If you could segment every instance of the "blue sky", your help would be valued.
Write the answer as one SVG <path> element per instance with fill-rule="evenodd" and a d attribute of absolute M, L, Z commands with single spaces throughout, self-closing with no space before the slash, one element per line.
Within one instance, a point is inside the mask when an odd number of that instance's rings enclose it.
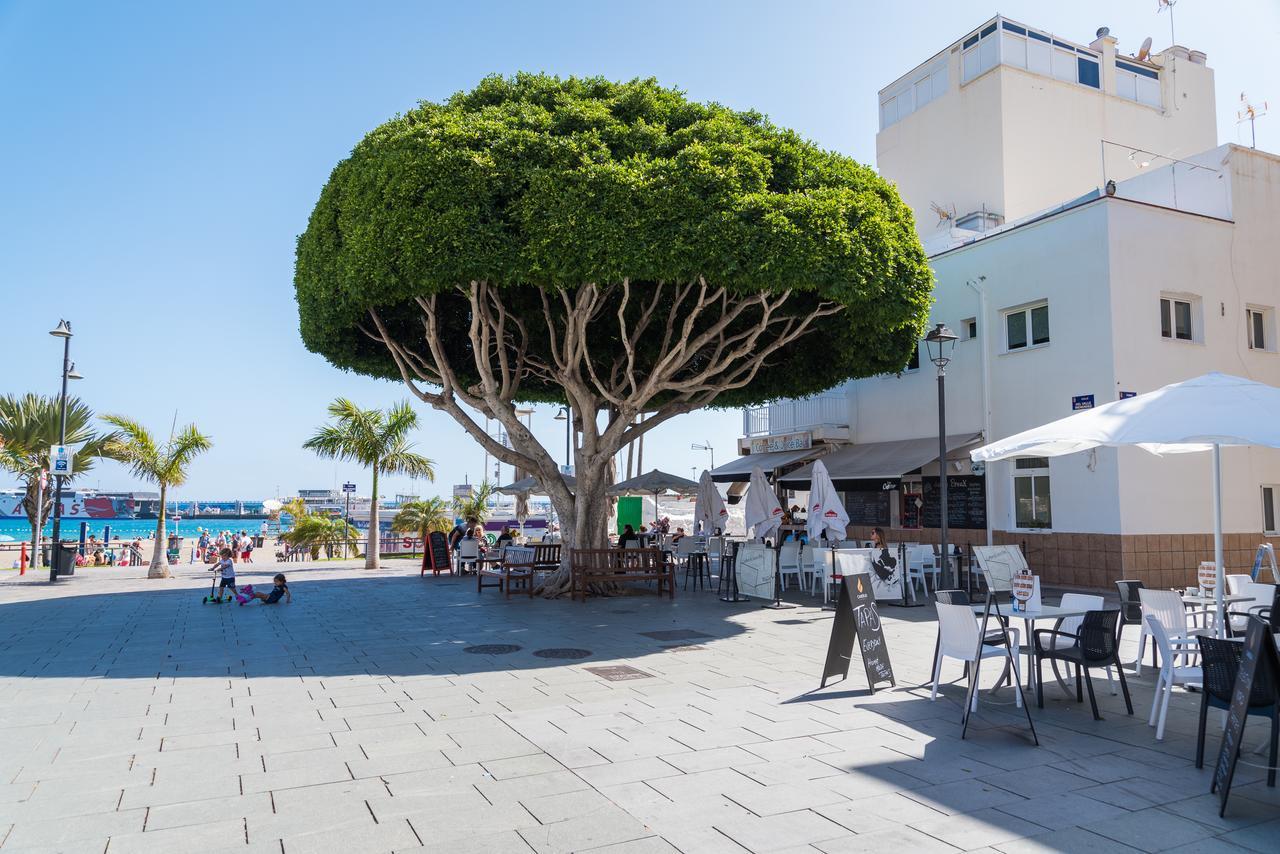
<path fill-rule="evenodd" d="M 1168 17 L 1156 14 L 1156 0 L 1054 3 L 869 2 L 427 3 L 228 2 L 212 3 L 72 3 L 0 0 L 0 160 L 5 169 L 0 217 L 0 304 L 5 312 L 0 392 L 57 391 L 59 344 L 45 333 L 63 316 L 74 324 L 73 357 L 86 379 L 75 388 L 98 412 L 127 412 L 165 433 L 175 414 L 212 434 L 216 448 L 196 465 L 182 497 L 261 497 L 353 479 L 367 489 L 367 476 L 352 467 L 317 460 L 299 447 L 337 394 L 374 406 L 405 397 L 398 386 L 341 373 L 300 345 L 292 286 L 293 245 L 330 170 L 370 128 L 422 100 L 439 100 L 489 74 L 528 70 L 626 79 L 650 75 L 699 99 L 758 109 L 824 146 L 873 163 L 877 90 L 997 12 L 1084 43 L 1106 24 L 1127 52 L 1151 34 L 1157 51 L 1169 43 Z M 1235 114 L 1239 92 L 1280 103 L 1280 3 L 1270 0 L 1226 4 L 1183 0 L 1176 9 L 1178 42 L 1206 52 L 1217 76 L 1220 141 L 1240 141 Z M 691 440 L 712 440 L 718 463 L 733 454 L 742 416 L 733 411 L 689 415 L 651 433 L 645 463 L 687 475 L 709 455 L 689 448 Z M 437 489 L 481 476 L 482 452 L 447 416 L 424 409 L 420 448 L 437 462 Z M 539 409 L 533 426 L 551 447 L 563 449 L 563 426 Z M 132 486 L 128 473 L 108 463 L 88 482 L 106 489 Z M 1280 149 L 1280 111 L 1259 123 L 1259 148 Z M 409 488 L 393 478 L 383 494 Z"/>

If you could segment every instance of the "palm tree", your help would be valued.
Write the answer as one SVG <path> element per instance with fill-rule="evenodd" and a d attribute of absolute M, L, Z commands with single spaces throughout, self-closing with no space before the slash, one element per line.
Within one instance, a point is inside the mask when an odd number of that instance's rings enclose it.
<path fill-rule="evenodd" d="M 483 525 L 490 513 L 489 501 L 498 492 L 495 484 L 486 480 L 474 488 L 470 497 L 454 497 L 453 502 L 454 514 L 465 519 L 473 517 Z"/>
<path fill-rule="evenodd" d="M 53 503 L 53 488 L 40 489 L 40 475 L 48 466 L 48 453 L 51 445 L 59 444 L 60 434 L 61 399 L 55 396 L 42 396 L 29 393 L 21 396 L 11 395 L 0 396 L 0 468 L 10 473 L 24 486 L 25 492 L 21 505 L 31 526 L 32 566 L 37 565 L 39 534 L 51 512 Z M 99 434 L 90 428 L 93 412 L 79 398 L 67 398 L 66 444 L 78 446 L 75 456 L 74 474 L 64 477 L 64 483 L 72 481 L 90 471 L 98 457 L 104 456 L 104 447 L 110 436 Z"/>
<path fill-rule="evenodd" d="M 426 499 L 411 501 L 401 505 L 392 522 L 391 528 L 394 532 L 415 534 L 423 540 L 423 572 L 426 570 L 429 551 L 429 534 L 436 531 L 443 532 L 452 529 L 453 519 L 449 507 L 439 496 Z"/>
<path fill-rule="evenodd" d="M 290 516 L 292 526 L 296 527 L 300 521 L 310 515 L 310 511 L 304 499 L 300 497 L 296 497 L 284 503 L 280 512 Z"/>
<path fill-rule="evenodd" d="M 347 399 L 338 397 L 327 409 L 336 422 L 322 426 L 303 446 L 324 458 L 355 461 L 370 469 L 372 473 L 372 493 L 369 524 L 369 539 L 366 551 L 366 569 L 377 569 L 379 565 L 379 535 L 378 480 L 381 474 L 397 474 L 434 480 L 434 462 L 415 452 L 407 436 L 417 425 L 417 414 L 406 400 L 385 411 L 377 409 L 361 409 Z"/>
<path fill-rule="evenodd" d="M 165 556 L 166 531 L 166 498 L 169 487 L 181 486 L 186 482 L 188 468 L 194 458 L 212 447 L 211 439 L 200 432 L 193 423 L 188 425 L 163 443 L 157 443 L 151 433 L 138 422 L 121 415 L 107 415 L 103 420 L 118 429 L 107 445 L 107 455 L 127 465 L 138 478 L 157 484 L 160 494 L 155 546 L 148 572 L 148 578 L 163 578 L 171 576 Z"/>
<path fill-rule="evenodd" d="M 327 557 L 332 557 L 336 546 L 349 542 L 358 536 L 358 532 L 341 517 L 329 517 L 313 514 L 301 516 L 291 530 L 281 536 L 284 541 L 295 547 L 309 548 L 313 559 L 318 558 L 322 546 Z"/>

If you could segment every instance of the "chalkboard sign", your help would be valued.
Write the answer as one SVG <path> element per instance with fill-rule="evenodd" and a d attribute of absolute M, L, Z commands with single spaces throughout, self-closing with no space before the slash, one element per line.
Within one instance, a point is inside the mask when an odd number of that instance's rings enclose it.
<path fill-rule="evenodd" d="M 428 547 L 424 556 L 425 568 L 429 568 L 435 571 L 450 570 L 449 550 L 446 536 L 441 532 L 436 531 L 430 533 L 428 537 Z"/>
<path fill-rule="evenodd" d="M 1280 676 L 1280 669 L 1274 640 L 1270 635 L 1270 626 L 1258 617 L 1250 617 L 1243 645 L 1242 656 L 1235 682 L 1218 760 L 1215 768 L 1211 792 L 1217 792 L 1220 798 L 1220 817 L 1224 817 L 1231 784 L 1240 751 L 1249 702 L 1255 680 L 1260 668 L 1267 668 L 1273 680 Z"/>
<path fill-rule="evenodd" d="M 871 691 L 882 681 L 897 687 L 874 598 L 870 576 L 864 573 L 844 576 L 841 586 L 824 671 L 820 687 L 825 687 L 828 680 L 836 676 L 846 679 L 855 641 L 858 647 Z"/>
<path fill-rule="evenodd" d="M 948 476 L 948 526 L 953 529 L 986 529 L 985 485 L 985 477 L 976 475 Z M 924 528 L 940 528 L 940 487 L 938 478 L 924 478 L 922 482 L 923 501 L 922 522 Z"/>
<path fill-rule="evenodd" d="M 882 490 L 870 491 L 861 490 L 843 492 L 844 505 L 852 525 L 875 526 L 887 526 L 890 522 L 890 492 Z"/>

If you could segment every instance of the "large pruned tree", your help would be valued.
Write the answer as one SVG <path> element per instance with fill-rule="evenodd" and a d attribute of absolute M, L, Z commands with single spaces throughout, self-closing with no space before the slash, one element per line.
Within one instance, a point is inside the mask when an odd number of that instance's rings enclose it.
<path fill-rule="evenodd" d="M 333 171 L 297 244 L 295 283 L 304 343 L 340 368 L 403 381 L 417 398 L 451 415 L 494 457 L 538 476 L 563 521 L 566 545 L 588 547 L 606 544 L 608 471 L 618 450 L 678 415 L 712 405 L 733 407 L 818 392 L 845 380 L 903 369 L 924 329 L 933 281 L 910 214 L 893 187 L 868 168 L 773 125 L 760 114 L 695 103 L 649 79 L 628 82 L 521 74 L 513 78 L 492 77 L 440 104 L 427 103 L 372 130 Z M 516 410 L 529 402 L 569 404 L 581 439 L 574 451 L 575 489 L 565 486 L 552 452 L 537 442 Z M 499 420 L 510 439 L 510 448 L 488 436 L 476 415 Z M 553 595 L 568 586 L 565 566 L 543 588 Z"/>

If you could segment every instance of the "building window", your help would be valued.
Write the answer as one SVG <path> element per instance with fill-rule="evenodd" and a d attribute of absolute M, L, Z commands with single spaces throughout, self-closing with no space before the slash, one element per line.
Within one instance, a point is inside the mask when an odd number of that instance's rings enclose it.
<path fill-rule="evenodd" d="M 1046 529 L 1052 527 L 1049 464 L 1046 458 L 1027 458 L 1016 460 L 1013 479 L 1015 514 L 1015 527 L 1019 529 Z"/>
<path fill-rule="evenodd" d="M 1161 337 L 1190 341 L 1194 340 L 1193 334 L 1192 305 L 1190 301 L 1170 298 L 1160 298 Z"/>
<path fill-rule="evenodd" d="M 1246 311 L 1246 325 L 1247 343 L 1250 349 L 1271 352 L 1276 352 L 1276 336 L 1274 328 L 1274 309 L 1260 306 L 1250 306 Z"/>
<path fill-rule="evenodd" d="M 1034 306 L 1012 310 L 1005 313 L 1006 333 L 1006 351 L 1014 351 L 1048 344 L 1050 340 L 1049 323 L 1049 310 L 1046 303 Z"/>
<path fill-rule="evenodd" d="M 1116 61 L 1116 94 L 1121 97 L 1157 108 L 1161 106 L 1159 75 L 1157 71 L 1138 64 Z"/>
<path fill-rule="evenodd" d="M 1275 491 L 1278 487 L 1271 485 L 1264 485 L 1262 488 L 1262 498 L 1263 520 L 1264 533 L 1268 535 L 1276 535 Z"/>
<path fill-rule="evenodd" d="M 1001 20 L 999 63 L 1029 70 L 1035 73 L 1067 82 L 1078 83 L 1095 89 L 1100 88 L 1100 71 L 1098 58 L 1096 54 L 1006 20 Z M 965 56 L 964 83 L 986 70 L 977 52 L 986 37 L 972 36 L 964 42 Z"/>
<path fill-rule="evenodd" d="M 880 104 L 881 111 L 880 126 L 882 130 L 904 118 L 944 95 L 948 88 L 948 74 L 946 60 L 944 59 L 920 71 L 908 80 L 900 81 L 882 92 Z"/>
<path fill-rule="evenodd" d="M 917 343 L 908 362 L 904 371 L 905 372 L 917 371 L 920 366 L 920 354 L 919 343 Z"/>
<path fill-rule="evenodd" d="M 978 332 L 978 326 L 976 318 L 969 318 L 961 321 L 961 340 L 972 340 L 977 338 Z"/>

